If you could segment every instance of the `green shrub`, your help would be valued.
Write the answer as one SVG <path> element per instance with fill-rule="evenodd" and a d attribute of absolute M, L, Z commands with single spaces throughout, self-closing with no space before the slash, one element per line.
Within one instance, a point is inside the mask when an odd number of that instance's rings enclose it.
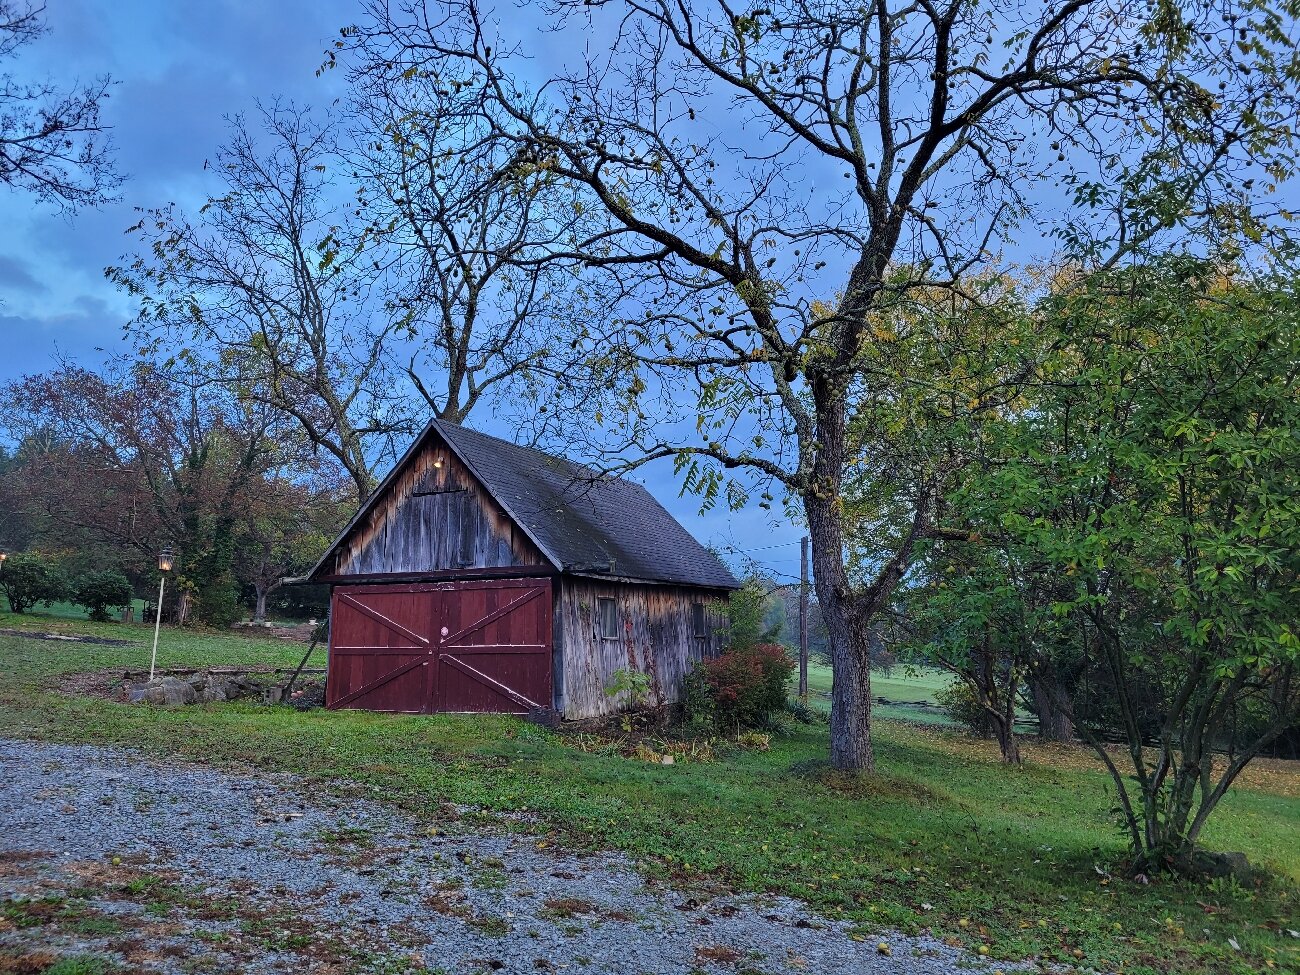
<path fill-rule="evenodd" d="M 761 643 L 742 649 L 728 649 L 716 658 L 700 661 L 687 677 L 683 698 L 688 712 L 693 718 L 707 717 L 723 729 L 763 727 L 770 721 L 772 715 L 785 709 L 787 700 L 786 688 L 795 666 L 783 647 L 768 643 Z"/>
<path fill-rule="evenodd" d="M 78 580 L 73 591 L 73 601 L 89 610 L 90 619 L 98 621 L 106 621 L 110 619 L 108 608 L 119 608 L 129 605 L 134 597 L 133 587 L 127 577 L 118 570 L 110 569 L 89 573 Z"/>
<path fill-rule="evenodd" d="M 648 674 L 638 671 L 625 668 L 620 668 L 614 672 L 611 681 L 603 688 L 607 697 L 615 697 L 626 692 L 629 705 L 634 708 L 639 707 L 645 702 L 651 690 L 651 680 Z"/>
<path fill-rule="evenodd" d="M 935 700 L 948 714 L 975 734 L 986 737 L 992 733 L 988 715 L 979 702 L 974 690 L 964 681 L 957 680 L 935 693 Z"/>
<path fill-rule="evenodd" d="M 21 614 L 38 603 L 50 604 L 66 597 L 69 587 L 67 575 L 57 563 L 52 562 L 46 557 L 33 553 L 19 553 L 9 557 L 0 569 L 0 589 L 4 592 L 12 612 Z"/>
<path fill-rule="evenodd" d="M 828 719 L 826 712 L 811 707 L 805 702 L 796 698 L 791 698 L 786 701 L 786 711 L 793 720 L 806 725 L 826 724 Z"/>

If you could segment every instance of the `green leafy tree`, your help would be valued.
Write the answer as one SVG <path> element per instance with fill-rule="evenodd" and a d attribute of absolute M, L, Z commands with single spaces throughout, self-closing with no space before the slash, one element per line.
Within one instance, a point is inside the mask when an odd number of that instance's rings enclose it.
<path fill-rule="evenodd" d="M 347 519 L 354 502 L 345 485 L 324 477 L 307 477 L 300 471 L 293 477 L 265 477 L 250 489 L 236 532 L 235 571 L 239 582 L 252 591 L 254 599 L 253 619 L 260 622 L 266 619 L 268 599 L 293 578 L 308 571 Z"/>
<path fill-rule="evenodd" d="M 1134 871 L 1214 869 L 1197 845 L 1208 820 L 1243 768 L 1300 718 L 1300 645 L 1294 608 L 1300 604 L 1300 508 L 1294 476 L 1300 464 L 1300 303 L 1291 284 L 1236 285 L 1216 263 L 1171 258 L 1139 269 L 1099 275 L 1042 303 L 1039 320 L 1055 337 L 1025 407 L 1004 419 L 998 457 L 949 496 L 953 509 L 1008 551 L 1013 565 L 1034 565 L 1057 582 L 1045 611 L 1074 627 L 1074 641 L 1032 640 L 1023 648 L 1045 666 L 1058 662 L 1061 654 L 1084 657 L 1088 679 L 1104 689 L 1104 709 L 1084 698 L 1064 704 L 1078 731 L 1111 772 L 1121 822 L 1132 843 Z M 1103 736 L 1117 729 L 1127 747 L 1118 756 L 1103 747 Z M 1000 587 L 987 584 L 984 598 L 997 601 Z M 971 602 L 951 610 L 965 618 Z"/>
<path fill-rule="evenodd" d="M 760 643 L 776 642 L 780 627 L 779 623 L 769 624 L 774 598 L 769 588 L 762 579 L 755 577 L 746 578 L 741 588 L 731 593 L 727 608 L 728 627 L 727 632 L 728 647 L 733 650 L 746 650 Z"/>
<path fill-rule="evenodd" d="M 5 595 L 11 611 L 18 614 L 24 613 L 38 603 L 49 604 L 67 597 L 69 590 L 69 581 L 67 575 L 59 565 L 38 553 L 20 553 L 8 557 L 0 571 L 0 589 Z"/>
<path fill-rule="evenodd" d="M 26 488 L 25 504 L 34 512 L 50 544 L 76 543 L 111 545 L 135 572 L 149 572 L 163 544 L 177 549 L 177 572 L 168 589 L 178 623 L 192 618 L 218 626 L 239 617 L 238 592 L 234 572 L 237 530 L 269 476 L 303 476 L 320 462 L 307 451 L 297 428 L 273 410 L 212 379 L 219 371 L 185 355 L 177 363 L 110 362 L 97 372 L 67 364 L 48 373 L 28 376 L 0 390 L 0 421 L 15 438 L 34 445 L 26 458 L 20 457 Z M 46 430 L 55 436 L 38 452 L 28 434 Z"/>
<path fill-rule="evenodd" d="M 91 619 L 102 622 L 110 619 L 108 608 L 119 608 L 129 605 L 134 597 L 133 587 L 129 579 L 117 569 L 106 569 L 85 575 L 76 581 L 72 591 L 72 600 L 77 604 L 87 608 Z"/>
<path fill-rule="evenodd" d="M 961 689 L 953 698 L 962 705 L 964 719 L 980 732 L 989 731 L 998 741 L 1003 761 L 1019 764 L 1021 757 L 1014 727 L 1015 713 L 1027 670 L 1026 651 L 1031 647 L 1030 621 L 1010 567 L 975 544 L 967 559 L 949 551 L 946 557 L 924 559 L 926 570 L 938 570 L 927 584 L 908 590 L 909 618 L 924 661 L 954 674 Z"/>

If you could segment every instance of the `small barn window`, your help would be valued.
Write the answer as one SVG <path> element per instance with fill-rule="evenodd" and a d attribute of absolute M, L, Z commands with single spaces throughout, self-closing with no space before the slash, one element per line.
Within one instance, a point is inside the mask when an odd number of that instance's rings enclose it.
<path fill-rule="evenodd" d="M 691 604 L 691 628 L 692 636 L 698 640 L 706 640 L 709 636 L 706 623 L 705 608 L 703 603 L 696 602 Z"/>
<path fill-rule="evenodd" d="M 619 632 L 616 601 L 613 597 L 599 597 L 597 601 L 598 616 L 597 620 L 598 634 L 602 639 L 615 640 L 619 638 Z"/>

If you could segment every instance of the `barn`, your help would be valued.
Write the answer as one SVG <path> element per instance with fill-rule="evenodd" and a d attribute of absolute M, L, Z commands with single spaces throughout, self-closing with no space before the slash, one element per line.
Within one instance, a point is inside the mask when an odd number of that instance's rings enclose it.
<path fill-rule="evenodd" d="M 739 585 L 719 559 L 696 540 L 639 484 L 620 478 L 600 478 L 583 465 L 436 419 L 426 428 L 313 568 L 308 579 L 332 587 L 326 702 L 329 707 L 408 713 L 507 712 L 577 720 L 613 713 L 630 705 L 628 693 L 607 692 L 622 670 L 648 676 L 647 704 L 673 703 L 692 664 L 722 649 L 727 595 Z"/>

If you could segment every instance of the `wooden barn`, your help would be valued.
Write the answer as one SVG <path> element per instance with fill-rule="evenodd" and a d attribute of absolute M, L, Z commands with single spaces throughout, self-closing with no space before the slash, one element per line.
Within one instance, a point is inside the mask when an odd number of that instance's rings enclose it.
<path fill-rule="evenodd" d="M 435 421 L 428 426 L 315 566 L 309 580 L 332 586 L 327 706 L 394 712 L 513 712 L 582 720 L 627 708 L 629 695 L 606 692 L 621 669 L 647 674 L 650 705 L 676 701 L 683 678 L 694 662 L 721 650 L 727 594 L 739 585 L 721 561 L 691 536 L 643 487 L 625 479 L 600 479 L 582 465 L 445 422 Z"/>

